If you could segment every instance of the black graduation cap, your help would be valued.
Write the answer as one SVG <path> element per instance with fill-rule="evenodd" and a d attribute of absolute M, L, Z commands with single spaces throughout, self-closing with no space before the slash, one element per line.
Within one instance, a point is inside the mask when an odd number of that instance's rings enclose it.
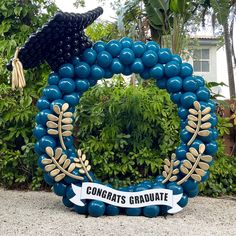
<path fill-rule="evenodd" d="M 71 61 L 73 57 L 78 56 L 87 48 L 91 47 L 92 43 L 90 39 L 84 34 L 84 29 L 91 24 L 103 13 L 103 9 L 99 7 L 95 9 L 82 14 L 68 13 L 58 12 L 45 24 L 29 37 L 24 46 L 20 48 L 19 52 L 18 57 L 22 64 L 24 69 L 34 68 L 45 61 L 49 64 L 51 68 L 55 71 L 63 64 Z M 12 70 L 12 61 L 10 61 L 7 66 L 8 70 Z"/>

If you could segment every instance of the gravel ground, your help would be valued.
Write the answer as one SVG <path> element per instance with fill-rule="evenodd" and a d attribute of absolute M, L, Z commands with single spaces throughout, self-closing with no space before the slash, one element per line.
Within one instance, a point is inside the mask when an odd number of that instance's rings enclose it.
<path fill-rule="evenodd" d="M 160 236 L 165 235 L 178 235 L 185 236 L 206 235 L 223 236 L 228 235 L 236 236 L 236 201 L 231 199 L 215 199 L 203 197 L 198 197 L 191 200 L 187 207 L 181 212 L 173 216 L 153 218 L 120 216 L 114 217 L 103 217 L 97 218 L 81 216 L 76 213 L 63 206 L 59 197 L 52 193 L 44 192 L 36 192 L 6 191 L 0 188 L 0 236 L 41 235 L 59 236 L 62 235 L 71 236 L 75 235 L 79 236 L 90 235 L 106 236 L 113 235 L 133 235 L 137 236 L 150 235 Z"/>

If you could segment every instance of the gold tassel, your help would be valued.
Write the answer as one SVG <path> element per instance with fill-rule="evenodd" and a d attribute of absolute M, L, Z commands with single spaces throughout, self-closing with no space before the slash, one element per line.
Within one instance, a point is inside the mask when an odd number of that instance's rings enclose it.
<path fill-rule="evenodd" d="M 26 82 L 25 81 L 23 68 L 22 64 L 19 59 L 18 57 L 19 51 L 21 49 L 17 48 L 12 62 L 13 71 L 12 72 L 12 90 L 14 90 L 18 88 L 21 90 L 26 86 Z"/>

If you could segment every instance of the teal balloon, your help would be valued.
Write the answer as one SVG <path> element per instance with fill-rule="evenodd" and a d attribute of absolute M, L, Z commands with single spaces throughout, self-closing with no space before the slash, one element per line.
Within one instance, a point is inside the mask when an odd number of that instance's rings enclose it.
<path fill-rule="evenodd" d="M 36 105 L 37 107 L 40 111 L 43 110 L 51 108 L 50 107 L 50 103 L 47 99 L 46 97 L 42 97 L 37 101 Z"/>
<path fill-rule="evenodd" d="M 41 155 L 45 153 L 46 152 L 42 151 L 42 149 L 40 147 L 39 142 L 36 142 L 34 146 L 34 150 L 36 154 L 37 153 L 39 155 Z"/>
<path fill-rule="evenodd" d="M 197 187 L 197 189 L 192 191 L 186 192 L 186 194 L 189 198 L 193 198 L 197 196 L 199 194 L 199 190 Z"/>
<path fill-rule="evenodd" d="M 112 205 L 107 205 L 106 209 L 105 214 L 109 216 L 114 216 L 119 215 L 120 211 L 119 207 Z"/>
<path fill-rule="evenodd" d="M 122 44 L 118 41 L 116 40 L 112 40 L 108 42 L 105 48 L 106 48 L 107 51 L 114 57 L 118 56 L 120 52 L 122 49 Z"/>
<path fill-rule="evenodd" d="M 198 190 L 198 182 L 190 179 L 189 179 L 182 184 L 182 185 L 184 192 L 188 192 L 195 191 L 197 188 Z"/>
<path fill-rule="evenodd" d="M 74 66 L 72 64 L 66 63 L 68 64 L 63 64 L 59 69 L 59 73 L 60 77 L 65 78 L 73 78 L 74 76 L 74 71 L 75 73 L 74 68 Z"/>
<path fill-rule="evenodd" d="M 179 105 L 180 103 L 180 101 L 182 93 L 180 92 L 176 92 L 178 93 L 172 93 L 170 96 L 171 101 L 176 104 Z"/>
<path fill-rule="evenodd" d="M 50 108 L 52 112 L 54 112 L 53 108 L 56 104 L 57 105 L 61 108 L 65 102 L 65 100 L 61 99 L 56 99 L 58 100 L 54 100 L 52 103 L 51 101 Z"/>
<path fill-rule="evenodd" d="M 210 127 L 215 127 L 217 125 L 218 121 L 217 115 L 214 113 L 210 113 L 211 117 L 209 120 L 209 122 L 210 122 L 212 126 Z"/>
<path fill-rule="evenodd" d="M 155 179 L 155 182 L 159 182 L 158 183 L 163 181 L 165 179 L 162 175 L 158 175 Z"/>
<path fill-rule="evenodd" d="M 64 78 L 60 80 L 58 86 L 60 88 L 61 92 L 65 94 L 69 94 L 73 92 L 75 89 L 75 83 L 73 79 L 68 78 Z"/>
<path fill-rule="evenodd" d="M 49 157 L 45 154 L 44 154 L 40 156 L 39 157 L 37 160 L 37 164 L 43 171 L 45 167 L 45 166 L 42 162 L 42 160 L 46 159 Z"/>
<path fill-rule="evenodd" d="M 92 79 L 97 80 L 99 80 L 103 78 L 105 73 L 103 69 L 102 67 L 101 69 L 101 67 L 97 65 L 93 65 L 91 68 L 91 75 Z"/>
<path fill-rule="evenodd" d="M 193 106 L 193 104 L 197 99 L 196 95 L 194 93 L 190 92 L 186 92 L 182 94 L 181 99 L 181 103 L 184 108 L 188 109 Z"/>
<path fill-rule="evenodd" d="M 123 48 L 132 48 L 133 43 L 132 39 L 131 39 L 127 37 L 123 37 L 124 38 L 120 39 L 119 43 L 120 41 L 121 44 Z"/>
<path fill-rule="evenodd" d="M 199 148 L 200 144 L 204 144 L 202 140 L 196 139 L 195 139 L 193 143 L 192 142 L 191 147 L 196 148 L 194 149 L 199 150 Z"/>
<path fill-rule="evenodd" d="M 171 49 L 165 48 L 160 48 L 159 52 L 158 53 L 159 63 L 164 64 L 165 64 L 172 60 L 172 54 L 170 50 Z"/>
<path fill-rule="evenodd" d="M 40 124 L 38 125 L 34 128 L 33 133 L 34 137 L 38 140 L 47 134 L 47 130 L 46 130 L 45 126 L 44 126 Z"/>
<path fill-rule="evenodd" d="M 153 66 L 150 70 L 150 76 L 156 79 L 161 79 L 163 77 L 164 73 L 164 68 L 162 64 L 157 64 Z"/>
<path fill-rule="evenodd" d="M 79 214 L 85 214 L 83 215 L 88 214 L 88 206 L 86 203 L 85 206 L 80 206 L 74 205 L 73 210 L 74 208 L 74 212 L 75 211 Z"/>
<path fill-rule="evenodd" d="M 141 74 L 140 72 L 140 77 L 141 75 L 142 79 L 146 80 L 150 79 L 151 76 L 150 75 L 149 70 L 145 69 L 144 70 Z"/>
<path fill-rule="evenodd" d="M 62 98 L 71 106 L 74 106 L 78 104 L 79 102 L 80 97 L 79 96 L 77 93 L 73 93 L 66 95 Z"/>
<path fill-rule="evenodd" d="M 157 217 L 159 215 L 160 211 L 160 207 L 156 205 L 150 205 L 152 206 L 147 206 L 143 208 L 143 215 L 150 218 Z"/>
<path fill-rule="evenodd" d="M 154 41 L 148 41 L 146 44 L 146 46 L 147 50 L 151 50 L 156 52 L 157 53 L 158 53 L 160 49 L 160 45 Z"/>
<path fill-rule="evenodd" d="M 156 82 L 157 87 L 161 89 L 166 89 L 166 79 L 164 78 L 162 79 L 157 79 Z"/>
<path fill-rule="evenodd" d="M 87 48 L 83 53 L 82 57 L 83 61 L 84 61 L 90 65 L 93 65 L 95 62 L 97 58 L 97 53 L 94 49 L 90 48 Z"/>
<path fill-rule="evenodd" d="M 180 65 L 182 62 L 182 61 L 181 57 L 177 54 L 173 54 L 172 56 L 172 60 L 178 62 Z"/>
<path fill-rule="evenodd" d="M 88 63 L 84 62 L 80 62 L 80 64 L 79 62 L 75 68 L 75 75 L 79 78 L 85 79 L 89 76 L 90 72 L 90 67 Z"/>
<path fill-rule="evenodd" d="M 132 49 L 135 55 L 135 57 L 140 57 L 138 58 L 143 57 L 141 56 L 145 53 L 146 49 L 146 46 L 143 42 L 139 41 L 135 42 L 134 42 L 132 46 Z"/>
<path fill-rule="evenodd" d="M 50 147 L 54 149 L 55 148 L 57 143 L 56 143 L 55 139 L 48 135 L 46 135 L 42 137 L 39 141 L 40 149 L 41 147 L 42 151 L 45 151 L 46 147 Z"/>
<path fill-rule="evenodd" d="M 94 44 L 93 49 L 98 53 L 105 50 L 106 46 L 106 45 L 107 44 L 102 41 L 98 41 Z"/>
<path fill-rule="evenodd" d="M 103 68 L 109 67 L 112 61 L 113 60 L 111 55 L 110 53 L 105 51 L 101 51 L 97 56 L 97 61 L 98 65 L 102 67 Z"/>
<path fill-rule="evenodd" d="M 183 194 L 182 198 L 180 200 L 177 204 L 181 207 L 183 208 L 184 207 L 188 204 L 188 198 L 187 194 Z"/>
<path fill-rule="evenodd" d="M 180 71 L 180 64 L 178 62 L 174 61 L 171 61 L 167 63 L 164 68 L 165 68 L 165 75 L 168 77 L 173 77 L 178 75 Z"/>
<path fill-rule="evenodd" d="M 90 86 L 90 84 L 88 80 L 84 79 L 85 80 L 78 79 L 75 81 L 76 89 L 77 91 L 81 91 L 84 92 L 88 90 Z"/>
<path fill-rule="evenodd" d="M 142 73 L 144 70 L 144 66 L 141 59 L 140 58 L 136 58 L 132 65 L 131 66 L 131 71 L 134 73 Z"/>
<path fill-rule="evenodd" d="M 187 129 L 182 129 L 180 133 L 180 137 L 181 139 L 184 143 L 188 143 L 189 139 L 190 140 L 192 136 L 193 135 L 186 130 Z"/>
<path fill-rule="evenodd" d="M 41 111 L 37 114 L 36 119 L 37 124 L 42 124 L 40 125 L 46 126 L 46 124 L 48 120 L 48 115 L 52 113 L 51 110 L 47 109 Z"/>
<path fill-rule="evenodd" d="M 174 195 L 180 194 L 183 193 L 183 188 L 175 182 L 170 182 L 172 183 L 168 183 L 166 187 L 168 189 L 172 190 Z"/>
<path fill-rule="evenodd" d="M 80 62 L 80 58 L 79 57 L 75 57 L 72 59 L 72 63 L 74 66 L 75 68 Z"/>
<path fill-rule="evenodd" d="M 218 149 L 218 145 L 216 141 L 212 141 L 212 142 L 206 144 L 205 146 L 206 146 L 205 150 L 205 154 L 210 155 L 215 155 L 217 153 Z"/>
<path fill-rule="evenodd" d="M 186 120 L 188 115 L 189 115 L 189 113 L 188 109 L 187 109 L 183 107 L 179 107 L 178 110 L 178 115 L 181 119 Z"/>
<path fill-rule="evenodd" d="M 186 157 L 186 153 L 188 152 L 188 148 L 186 144 L 181 144 L 181 145 L 177 147 L 175 152 L 176 156 L 177 159 L 180 160 L 184 160 Z"/>
<path fill-rule="evenodd" d="M 99 201 L 95 200 L 93 200 L 89 203 L 88 208 L 88 212 L 90 216 L 97 217 L 104 215 L 105 211 L 105 206 L 104 202 Z"/>
<path fill-rule="evenodd" d="M 189 92 L 193 92 L 197 90 L 199 86 L 197 82 L 194 77 L 190 76 L 186 77 L 183 81 L 183 87 L 184 91 Z"/>
<path fill-rule="evenodd" d="M 141 215 L 142 210 L 140 209 L 142 208 L 127 208 L 125 209 L 126 215 L 131 216 L 137 216 Z"/>
<path fill-rule="evenodd" d="M 193 72 L 193 68 L 191 64 L 187 63 L 183 63 L 181 64 L 180 75 L 182 78 L 185 77 L 191 76 Z"/>
<path fill-rule="evenodd" d="M 203 87 L 205 84 L 205 80 L 200 76 L 195 76 L 193 77 L 198 84 L 199 87 Z"/>
<path fill-rule="evenodd" d="M 113 73 L 118 74 L 122 73 L 124 69 L 124 66 L 123 65 L 118 58 L 114 58 L 111 64 L 110 68 Z"/>
<path fill-rule="evenodd" d="M 135 59 L 135 56 L 133 51 L 129 48 L 125 48 L 121 50 L 119 58 L 122 64 L 125 65 L 129 65 L 133 63 Z"/>
<path fill-rule="evenodd" d="M 66 194 L 66 190 L 67 186 L 65 184 L 61 183 L 54 183 L 53 188 L 54 193 L 59 196 L 65 196 Z"/>
<path fill-rule="evenodd" d="M 176 77 L 169 78 L 167 81 L 167 89 L 169 93 L 175 93 L 181 91 L 182 87 L 182 79 L 178 76 L 174 76 Z"/>
<path fill-rule="evenodd" d="M 152 189 L 165 189 L 165 185 L 161 183 L 164 179 L 161 181 L 155 182 L 152 187 Z"/>
<path fill-rule="evenodd" d="M 65 195 L 62 199 L 63 204 L 67 207 L 70 208 L 72 208 L 74 205 Z"/>
<path fill-rule="evenodd" d="M 54 85 L 51 85 L 47 86 L 47 87 L 43 89 L 43 95 L 50 101 L 57 100 L 55 99 L 60 99 L 62 96 L 62 94 L 59 88 L 57 87 L 59 86 Z"/>
<path fill-rule="evenodd" d="M 144 65 L 144 66 L 148 67 L 152 67 L 157 64 L 158 60 L 158 54 L 154 51 L 150 50 L 148 50 L 143 54 L 142 58 L 142 61 Z"/>
<path fill-rule="evenodd" d="M 196 94 L 198 101 L 203 101 L 208 102 L 210 98 L 210 94 L 209 90 L 205 87 L 200 87 L 196 92 Z"/>
<path fill-rule="evenodd" d="M 51 73 L 49 76 L 48 80 L 48 84 L 53 85 L 57 85 L 60 79 L 57 73 Z"/>
<path fill-rule="evenodd" d="M 43 176 L 44 180 L 47 184 L 51 186 L 52 185 L 55 183 L 54 178 L 47 173 L 44 173 Z"/>

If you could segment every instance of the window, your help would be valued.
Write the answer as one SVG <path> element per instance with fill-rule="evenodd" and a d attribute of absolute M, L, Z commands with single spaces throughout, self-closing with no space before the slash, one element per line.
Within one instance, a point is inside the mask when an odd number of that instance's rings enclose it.
<path fill-rule="evenodd" d="M 209 49 L 195 49 L 193 55 L 193 67 L 195 72 L 209 72 L 210 70 L 210 62 Z"/>

